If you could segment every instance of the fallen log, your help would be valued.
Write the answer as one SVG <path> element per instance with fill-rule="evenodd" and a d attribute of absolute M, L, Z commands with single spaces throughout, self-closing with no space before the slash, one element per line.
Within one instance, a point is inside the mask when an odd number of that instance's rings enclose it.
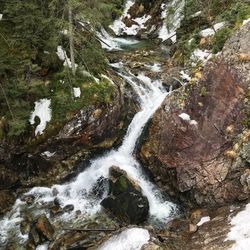
<path fill-rule="evenodd" d="M 77 231 L 88 232 L 112 232 L 118 230 L 114 228 L 100 228 L 94 229 L 88 228 L 84 229 L 86 228 L 63 228 L 63 230 Z"/>

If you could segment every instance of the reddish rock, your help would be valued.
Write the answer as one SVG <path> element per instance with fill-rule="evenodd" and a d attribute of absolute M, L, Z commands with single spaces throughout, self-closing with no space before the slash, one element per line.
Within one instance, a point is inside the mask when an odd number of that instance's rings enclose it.
<path fill-rule="evenodd" d="M 216 58 L 216 62 L 211 62 L 205 66 L 202 78 L 183 89 L 175 92 L 163 102 L 162 106 L 155 114 L 150 125 L 148 136 L 142 146 L 140 152 L 141 158 L 151 171 L 154 176 L 159 178 L 163 188 L 170 194 L 180 198 L 188 205 L 192 206 L 196 204 L 213 206 L 220 205 L 237 200 L 243 191 L 249 190 L 246 186 L 244 190 L 241 182 L 247 184 L 245 170 L 248 166 L 240 157 L 244 143 L 238 138 L 243 138 L 242 133 L 244 128 L 242 124 L 247 108 L 246 101 L 247 81 L 250 77 L 249 70 L 249 63 L 245 62 L 244 66 L 236 56 L 239 50 L 249 50 L 245 44 L 249 39 L 250 24 L 241 29 L 226 45 L 222 57 Z M 183 112 L 190 116 L 190 121 L 184 120 L 180 116 Z M 241 146 L 237 147 L 233 145 L 238 141 Z"/>

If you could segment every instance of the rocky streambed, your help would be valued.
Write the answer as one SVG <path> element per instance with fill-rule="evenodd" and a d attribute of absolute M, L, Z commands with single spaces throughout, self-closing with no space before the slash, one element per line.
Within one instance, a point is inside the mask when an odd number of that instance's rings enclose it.
<path fill-rule="evenodd" d="M 7 145 L 1 148 L 0 183 L 0 210 L 2 217 L 0 224 L 0 249 L 120 249 L 145 249 L 229 249 L 234 246 L 236 238 L 229 235 L 232 228 L 231 221 L 247 204 L 249 196 L 249 106 L 249 99 L 250 63 L 249 59 L 250 23 L 238 30 L 225 45 L 223 51 L 188 75 L 188 71 L 173 60 L 174 44 L 169 40 L 163 44 L 151 44 L 140 49 L 134 45 L 128 50 L 108 52 L 111 67 L 108 75 L 114 83 L 113 101 L 106 107 L 90 107 L 81 111 L 56 134 L 52 136 L 39 146 L 32 149 L 22 148 L 11 148 Z M 136 18 L 138 8 L 143 12 L 149 10 L 148 2 L 144 10 L 140 6 L 139 1 L 135 1 L 139 8 L 133 7 L 130 14 Z M 155 12 L 159 14 L 159 7 L 163 1 L 157 1 Z M 162 21 L 157 19 L 158 26 Z M 143 33 L 136 37 L 142 37 Z"/>

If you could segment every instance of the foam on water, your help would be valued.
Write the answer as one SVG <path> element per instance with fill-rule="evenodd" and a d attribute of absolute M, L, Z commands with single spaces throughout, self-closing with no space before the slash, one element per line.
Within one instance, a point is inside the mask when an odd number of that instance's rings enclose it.
<path fill-rule="evenodd" d="M 107 193 L 103 193 L 103 197 L 96 198 L 93 194 L 93 189 L 100 178 L 108 178 L 110 167 L 115 165 L 126 171 L 128 175 L 137 181 L 142 189 L 143 193 L 149 200 L 150 212 L 151 218 L 160 221 L 165 222 L 169 220 L 176 205 L 164 200 L 154 184 L 149 181 L 145 175 L 139 163 L 133 156 L 133 152 L 145 125 L 156 110 L 161 104 L 167 94 L 162 86 L 161 81 L 156 81 L 152 82 L 151 79 L 140 73 L 137 77 L 131 74 L 119 74 L 131 85 L 138 96 L 141 107 L 141 109 L 134 117 L 128 129 L 121 146 L 116 150 L 112 150 L 103 156 L 93 160 L 88 168 L 81 173 L 71 182 L 61 185 L 55 185 L 51 188 L 41 187 L 36 187 L 30 190 L 27 194 L 35 196 L 35 206 L 51 202 L 57 197 L 60 201 L 62 207 L 70 204 L 74 204 L 74 210 L 71 214 L 66 213 L 59 218 L 62 220 L 70 220 L 74 215 L 74 211 L 81 210 L 86 215 L 90 216 L 97 213 L 101 209 L 100 202 Z M 18 225 L 22 219 L 20 214 L 25 204 L 18 199 L 11 212 L 0 223 L 0 239 L 3 243 L 8 237 L 8 232 Z"/>

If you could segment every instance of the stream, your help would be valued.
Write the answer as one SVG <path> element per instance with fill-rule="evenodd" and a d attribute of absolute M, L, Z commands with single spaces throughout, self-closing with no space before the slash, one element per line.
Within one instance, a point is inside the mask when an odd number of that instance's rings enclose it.
<path fill-rule="evenodd" d="M 60 185 L 55 185 L 51 187 L 37 187 L 33 188 L 24 195 L 36 197 L 33 203 L 29 208 L 25 202 L 18 198 L 12 209 L 0 222 L 0 249 L 4 249 L 9 240 L 16 241 L 22 244 L 28 239 L 28 235 L 22 235 L 20 231 L 20 224 L 23 220 L 23 214 L 28 209 L 34 215 L 38 215 L 45 212 L 49 219 L 50 215 L 46 209 L 46 205 L 54 202 L 55 198 L 59 200 L 61 206 L 74 205 L 74 211 L 57 216 L 56 222 L 67 223 L 72 226 L 76 219 L 76 215 L 80 210 L 86 220 L 102 212 L 102 208 L 100 203 L 107 195 L 108 191 L 108 187 L 101 187 L 106 189 L 98 196 L 93 196 L 93 189 L 97 184 L 100 179 L 109 177 L 109 169 L 113 166 L 117 166 L 121 169 L 126 171 L 128 175 L 138 183 L 149 202 L 149 215 L 148 223 L 155 225 L 168 222 L 175 214 L 177 210 L 176 205 L 166 199 L 146 175 L 142 167 L 133 154 L 145 126 L 155 112 L 169 93 L 162 85 L 161 80 L 152 80 L 145 75 L 143 71 L 136 76 L 123 66 L 123 62 L 110 65 L 116 70 L 118 75 L 124 79 L 133 89 L 137 96 L 140 107 L 140 111 L 136 113 L 128 128 L 125 136 L 121 145 L 118 149 L 112 149 L 100 157 L 93 159 L 88 167 L 70 182 Z M 120 50 L 136 48 L 140 42 L 132 38 L 112 38 L 103 28 L 100 33 L 96 33 L 105 43 L 102 44 L 104 49 L 111 50 Z M 130 249 L 140 249 L 132 245 Z M 142 232 L 147 238 L 149 233 Z M 106 43 L 112 46 L 105 47 Z M 102 249 L 111 249 L 107 246 Z"/>

